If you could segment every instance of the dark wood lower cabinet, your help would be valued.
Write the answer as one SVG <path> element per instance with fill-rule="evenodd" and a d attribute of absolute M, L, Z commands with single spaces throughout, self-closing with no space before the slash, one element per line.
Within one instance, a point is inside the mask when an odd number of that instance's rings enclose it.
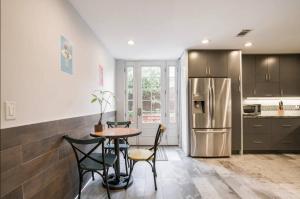
<path fill-rule="evenodd" d="M 300 151 L 300 118 L 244 118 L 244 150 L 247 151 L 265 151 L 263 150 L 270 151 Z"/>
<path fill-rule="evenodd" d="M 300 119 L 276 119 L 272 119 L 273 121 L 271 135 L 271 144 L 270 148 L 276 150 L 295 150 L 300 149 L 299 135 L 300 133 Z"/>

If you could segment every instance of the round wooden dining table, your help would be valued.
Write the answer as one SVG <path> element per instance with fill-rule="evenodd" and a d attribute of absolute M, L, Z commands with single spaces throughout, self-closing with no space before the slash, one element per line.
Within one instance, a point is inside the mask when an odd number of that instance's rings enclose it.
<path fill-rule="evenodd" d="M 108 183 L 109 188 L 114 190 L 118 189 L 122 189 L 126 187 L 129 176 L 124 173 L 121 173 L 120 168 L 120 158 L 119 139 L 122 138 L 126 138 L 136 136 L 140 134 L 141 134 L 141 130 L 134 128 L 107 128 L 100 132 L 92 132 L 90 135 L 94 137 L 102 137 L 109 138 L 114 140 L 114 150 L 117 157 L 117 159 L 115 165 L 115 173 L 109 175 L 107 185 Z M 132 177 L 128 185 L 129 187 L 132 183 Z M 104 183 L 103 184 L 104 186 L 108 186 Z"/>

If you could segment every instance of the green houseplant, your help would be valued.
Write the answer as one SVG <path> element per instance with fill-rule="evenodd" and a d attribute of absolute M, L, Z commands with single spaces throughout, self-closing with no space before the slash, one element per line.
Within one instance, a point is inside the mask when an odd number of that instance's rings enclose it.
<path fill-rule="evenodd" d="M 110 100 L 114 98 L 114 96 L 112 92 L 105 90 L 96 90 L 91 94 L 92 96 L 91 103 L 99 103 L 100 111 L 100 117 L 98 123 L 94 126 L 95 130 L 95 132 L 103 131 L 102 118 L 103 120 L 103 114 L 106 110 L 108 106 L 112 106 L 110 105 L 112 104 Z"/>

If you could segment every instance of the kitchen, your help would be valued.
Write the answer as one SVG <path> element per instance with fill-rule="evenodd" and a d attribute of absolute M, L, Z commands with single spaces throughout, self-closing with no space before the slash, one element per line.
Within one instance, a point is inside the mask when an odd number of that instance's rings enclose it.
<path fill-rule="evenodd" d="M 221 135 L 212 136 L 211 132 L 204 136 L 200 133 L 191 133 L 191 144 L 192 156 L 211 157 L 215 157 L 230 156 L 231 146 L 233 154 L 254 153 L 282 153 L 286 152 L 299 153 L 300 147 L 300 110 L 299 108 L 300 84 L 296 83 L 300 80 L 300 54 L 243 54 L 237 51 L 190 50 L 188 53 L 188 70 L 190 81 L 195 81 L 197 77 L 217 79 L 230 78 L 231 82 L 232 103 L 228 102 L 221 107 L 216 107 L 216 114 L 221 114 L 222 122 L 227 124 L 214 127 L 225 130 L 231 127 L 232 121 L 232 132 Z M 210 103 L 205 104 L 207 100 L 200 101 L 195 101 L 201 89 L 195 93 L 195 88 L 192 87 L 193 95 L 190 94 L 190 100 L 193 104 L 189 111 L 194 113 L 190 117 L 190 121 L 194 121 L 191 128 L 200 129 L 210 129 L 204 125 L 195 125 L 201 118 L 206 118 L 205 113 L 199 113 L 198 108 L 209 109 Z M 219 100 L 225 102 L 226 96 L 221 94 L 222 90 L 216 90 L 215 92 L 221 95 Z M 232 107 L 232 119 L 229 117 L 231 110 L 224 114 L 224 109 L 231 105 Z M 227 152 L 222 148 L 216 146 L 227 146 Z M 218 123 L 217 119 L 207 119 Z M 195 149 L 196 146 L 203 147 L 202 149 Z M 232 137 L 232 142 L 231 144 L 228 137 Z M 204 144 L 202 140 L 206 140 L 207 145 Z M 198 102 L 204 107 L 199 107 Z M 205 95 L 205 89 L 201 88 Z M 219 101 L 216 105 L 221 106 Z M 221 140 L 226 140 L 221 144 Z M 197 145 L 197 141 L 202 143 Z M 224 89 L 223 83 L 221 88 Z M 203 149 L 206 153 L 202 153 Z M 216 143 L 214 147 L 214 140 Z"/>
<path fill-rule="evenodd" d="M 91 0 L 87 1 L 75 0 L 1 0 L 1 121 L 0 142 L 1 180 L 0 199 L 7 199 L 81 199 L 99 198 L 220 199 L 261 198 L 300 199 L 300 19 L 300 0 L 232 0 L 228 1 L 210 0 L 122 0 Z"/>

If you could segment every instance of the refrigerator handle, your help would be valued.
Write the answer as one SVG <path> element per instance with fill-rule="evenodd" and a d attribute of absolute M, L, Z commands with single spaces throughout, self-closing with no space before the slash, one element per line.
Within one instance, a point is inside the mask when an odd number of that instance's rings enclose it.
<path fill-rule="evenodd" d="M 210 86 L 209 91 L 209 112 L 210 122 L 212 118 L 212 91 L 211 93 L 212 89 Z"/>
<path fill-rule="evenodd" d="M 214 105 L 215 107 L 214 101 L 215 103 L 214 97 L 215 97 L 214 93 L 214 89 L 212 87 L 211 89 L 211 96 L 212 100 L 211 98 L 212 110 L 212 114 L 211 119 L 213 120 L 215 113 L 214 114 L 215 110 Z"/>

